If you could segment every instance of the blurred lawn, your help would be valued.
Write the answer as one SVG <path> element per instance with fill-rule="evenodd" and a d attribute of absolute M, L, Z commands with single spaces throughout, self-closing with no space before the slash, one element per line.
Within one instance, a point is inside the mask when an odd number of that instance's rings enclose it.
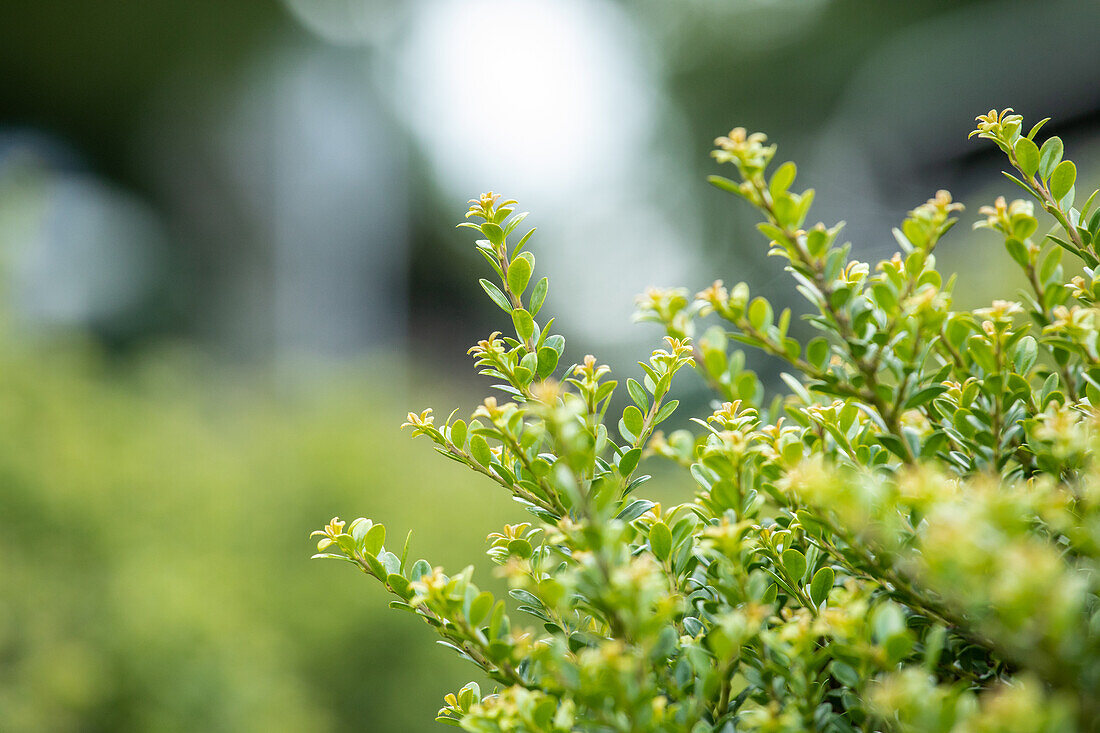
<path fill-rule="evenodd" d="M 428 383 L 396 390 L 377 369 L 370 384 L 365 378 L 332 379 L 323 389 L 287 397 L 245 373 L 227 374 L 186 355 L 169 354 L 117 364 L 78 344 L 22 346 L 0 336 L 0 663 L 0 730 L 8 732 L 121 731 L 429 731 L 442 695 L 468 680 L 474 669 L 450 657 L 415 618 L 388 609 L 382 592 L 345 564 L 311 561 L 308 533 L 335 515 L 365 514 L 390 525 L 392 542 L 401 542 L 404 527 L 415 528 L 412 554 L 456 570 L 477 562 L 482 583 L 489 580 L 483 538 L 505 521 L 521 519 L 518 507 L 397 429 L 406 411 L 432 404 L 441 412 L 456 399 Z"/>

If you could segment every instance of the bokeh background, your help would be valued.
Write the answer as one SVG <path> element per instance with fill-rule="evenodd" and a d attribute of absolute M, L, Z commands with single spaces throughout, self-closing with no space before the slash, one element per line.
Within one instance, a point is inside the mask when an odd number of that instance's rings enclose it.
<path fill-rule="evenodd" d="M 980 205 L 1012 190 L 990 145 L 965 140 L 976 113 L 1010 105 L 1061 137 L 1091 187 L 1100 171 L 1100 3 L 1089 0 L 911 0 L 905 3 L 827 0 L 4 0 L 0 5 L 0 731 L 427 731 L 440 698 L 474 673 L 436 646 L 415 618 L 387 610 L 382 592 L 342 565 L 310 562 L 309 532 L 335 514 L 373 516 L 399 537 L 412 528 L 414 553 L 456 570 L 473 562 L 483 583 L 495 583 L 483 551 L 485 534 L 522 516 L 492 489 L 398 432 L 405 411 L 427 407 L 473 409 L 487 385 L 473 377 L 464 349 L 502 323 L 475 283 L 483 264 L 457 222 L 469 198 L 488 188 L 519 199 L 539 229 L 534 247 L 573 359 L 591 351 L 627 375 L 660 335 L 630 322 L 633 296 L 651 284 L 702 288 L 718 276 L 793 303 L 779 264 L 767 259 L 750 211 L 704 183 L 711 139 L 736 125 L 765 130 L 818 193 L 815 220 L 847 220 L 856 256 L 872 260 L 892 253 L 891 225 L 942 186 L 968 204 L 967 225 Z M 1016 284 L 997 243 L 960 226 L 938 252 L 945 270 L 960 272 L 959 297 L 969 306 L 1003 295 Z M 658 491 L 670 501 L 691 497 L 684 480 L 660 475 Z M 689 378 L 680 397 L 699 406 L 706 398 Z M 756 359 L 769 386 L 776 365 Z"/>

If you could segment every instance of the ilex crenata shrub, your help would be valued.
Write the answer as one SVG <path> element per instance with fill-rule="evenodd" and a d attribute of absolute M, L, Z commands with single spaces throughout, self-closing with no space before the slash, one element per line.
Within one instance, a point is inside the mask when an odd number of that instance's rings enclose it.
<path fill-rule="evenodd" d="M 548 280 L 535 278 L 529 233 L 515 236 L 524 216 L 490 193 L 472 201 L 467 223 L 495 277 L 480 285 L 506 315 L 509 335 L 494 333 L 471 349 L 479 371 L 500 383 L 469 419 L 436 420 L 430 410 L 408 416 L 412 431 L 514 497 L 529 516 L 490 535 L 488 554 L 509 582 L 511 603 L 478 589 L 468 569 L 452 574 L 387 543 L 383 525 L 334 520 L 320 532 L 319 556 L 348 560 L 394 595 L 391 606 L 420 616 L 453 651 L 485 673 L 448 698 L 437 719 L 477 733 L 816 731 L 1090 731 L 1100 729 L 1100 621 L 1097 572 L 1100 555 L 1100 469 L 1094 461 L 1100 391 L 1100 210 L 1092 197 L 1077 205 L 1076 170 L 1056 136 L 1037 142 L 1042 121 L 1025 133 L 1022 118 L 1007 110 L 980 116 L 974 134 L 1002 149 L 1024 198 L 983 207 L 976 227 L 989 229 L 1026 276 L 1031 289 L 970 312 L 953 308 L 952 285 L 936 268 L 935 250 L 963 209 L 944 190 L 913 210 L 894 232 L 898 253 L 876 264 L 852 260 L 836 226 L 807 223 L 814 191 L 795 192 L 795 164 L 772 165 L 777 147 L 740 128 L 717 140 L 714 157 L 734 173 L 710 181 L 758 210 L 771 254 L 784 258 L 817 336 L 803 342 L 789 335 L 792 313 L 750 296 L 749 285 L 715 283 L 693 297 L 684 289 L 652 290 L 639 298 L 639 319 L 663 324 L 668 338 L 624 384 L 593 356 L 563 368 L 564 339 L 542 312 Z M 646 499 L 639 461 L 655 454 L 688 470 L 698 489 L 692 501 L 668 508 Z M 714 391 L 713 412 L 666 436 L 658 429 L 677 409 L 673 379 L 690 368 L 697 371 Z M 769 398 L 731 341 L 762 350 L 787 362 L 786 393 Z M 630 398 L 622 413 L 608 411 L 617 388 Z"/>

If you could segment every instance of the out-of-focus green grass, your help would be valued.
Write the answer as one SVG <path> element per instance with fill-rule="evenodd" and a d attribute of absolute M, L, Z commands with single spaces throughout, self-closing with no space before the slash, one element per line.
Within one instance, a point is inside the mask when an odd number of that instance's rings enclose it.
<path fill-rule="evenodd" d="M 335 515 L 365 514 L 388 524 L 392 544 L 401 544 L 405 527 L 414 528 L 412 555 L 455 570 L 477 562 L 481 581 L 490 580 L 482 543 L 486 533 L 524 516 L 517 506 L 397 429 L 406 410 L 454 401 L 434 388 L 395 389 L 383 370 L 331 381 L 323 388 L 289 395 L 179 355 L 144 358 L 120 366 L 79 345 L 15 346 L 0 336 L 0 691 L 0 730 L 16 732 L 113 731 L 433 731 L 432 715 L 444 694 L 471 677 L 474 670 L 431 643 L 430 631 L 411 616 L 387 609 L 382 591 L 347 565 L 308 560 L 313 548 L 307 534 Z"/>

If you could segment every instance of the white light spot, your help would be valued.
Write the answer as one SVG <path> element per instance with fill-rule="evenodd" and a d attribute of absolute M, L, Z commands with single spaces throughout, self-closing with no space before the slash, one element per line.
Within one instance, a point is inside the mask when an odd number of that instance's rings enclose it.
<path fill-rule="evenodd" d="M 518 197 L 532 193 L 568 195 L 568 187 L 620 174 L 651 128 L 654 102 L 649 75 L 639 65 L 630 24 L 614 6 L 578 0 L 539 2 L 532 0 L 435 0 L 422 5 L 400 56 L 395 106 L 406 118 L 450 189 L 466 196 L 490 187 Z"/>

